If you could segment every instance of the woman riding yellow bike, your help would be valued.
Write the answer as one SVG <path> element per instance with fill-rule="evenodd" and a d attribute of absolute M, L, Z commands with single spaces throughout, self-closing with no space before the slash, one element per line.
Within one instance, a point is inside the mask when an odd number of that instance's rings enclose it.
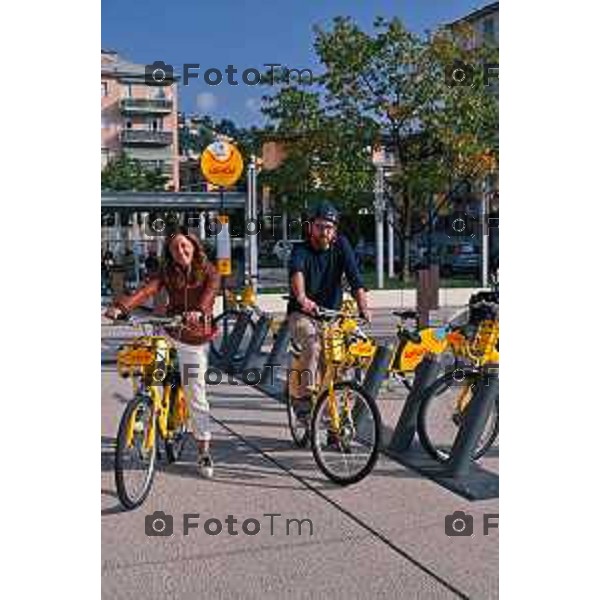
<path fill-rule="evenodd" d="M 173 231 L 166 241 L 162 267 L 147 283 L 131 295 L 118 297 L 105 314 L 111 318 L 124 317 L 132 310 L 165 289 L 168 295 L 168 315 L 182 315 L 182 325 L 166 329 L 177 351 L 181 377 L 192 415 L 192 423 L 199 450 L 199 467 L 202 477 L 213 477 L 213 463 L 209 450 L 211 435 L 209 424 L 209 404 L 206 397 L 205 373 L 207 368 L 207 345 L 214 333 L 212 322 L 213 304 L 219 288 L 219 275 L 208 259 L 198 239 L 183 227 Z"/>

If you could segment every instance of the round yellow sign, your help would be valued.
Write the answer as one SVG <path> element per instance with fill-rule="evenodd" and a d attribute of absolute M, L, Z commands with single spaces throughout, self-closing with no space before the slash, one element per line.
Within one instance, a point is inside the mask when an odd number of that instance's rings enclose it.
<path fill-rule="evenodd" d="M 219 140 L 214 142 L 207 147 L 202 154 L 201 159 L 201 169 L 204 176 L 210 183 L 221 186 L 230 186 L 236 183 L 243 171 L 243 161 L 240 152 L 234 145 L 224 141 Z"/>

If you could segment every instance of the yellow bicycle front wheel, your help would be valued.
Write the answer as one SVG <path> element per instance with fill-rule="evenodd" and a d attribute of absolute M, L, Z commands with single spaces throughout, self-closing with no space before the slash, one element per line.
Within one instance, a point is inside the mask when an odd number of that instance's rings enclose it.
<path fill-rule="evenodd" d="M 139 394 L 129 401 L 122 416 L 119 426 L 116 445 L 115 466 L 115 480 L 118 497 L 123 506 L 128 509 L 133 509 L 141 505 L 149 494 L 155 474 L 157 449 L 157 433 L 156 418 L 151 399 L 144 395 Z"/>
<path fill-rule="evenodd" d="M 332 391 L 326 389 L 319 397 L 314 408 L 311 425 L 311 439 L 313 455 L 320 470 L 331 480 L 342 485 L 346 485 L 358 482 L 370 473 L 378 460 L 381 432 L 381 417 L 375 402 L 360 385 L 352 381 L 346 381 L 335 383 Z"/>

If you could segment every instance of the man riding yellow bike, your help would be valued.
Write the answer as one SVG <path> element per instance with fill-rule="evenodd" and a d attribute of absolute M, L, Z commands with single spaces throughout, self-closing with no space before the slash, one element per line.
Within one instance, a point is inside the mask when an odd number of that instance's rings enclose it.
<path fill-rule="evenodd" d="M 367 304 L 367 296 L 352 247 L 346 238 L 338 232 L 339 214 L 336 208 L 327 202 L 320 202 L 309 215 L 307 238 L 304 243 L 295 245 L 290 260 L 289 272 L 291 292 L 287 310 L 293 344 L 297 350 L 293 357 L 289 380 L 290 392 L 295 411 L 298 419 L 306 420 L 310 416 L 312 390 L 318 388 L 322 361 L 322 351 L 317 321 L 311 317 L 319 307 L 337 310 L 341 307 L 343 297 L 342 278 L 345 275 L 363 317 L 370 321 L 371 316 Z"/>
<path fill-rule="evenodd" d="M 213 335 L 212 317 L 214 301 L 219 288 L 219 275 L 208 259 L 201 244 L 194 235 L 181 228 L 172 233 L 166 241 L 162 268 L 149 281 L 130 296 L 120 296 L 106 312 L 107 317 L 116 318 L 124 316 L 164 289 L 168 294 L 168 312 L 170 316 L 179 315 L 183 317 L 183 326 L 167 329 L 178 354 L 182 381 L 192 416 L 192 423 L 199 449 L 199 467 L 202 477 L 213 477 L 213 463 L 209 450 L 211 435 L 209 424 L 209 405 L 206 397 L 207 343 Z"/>

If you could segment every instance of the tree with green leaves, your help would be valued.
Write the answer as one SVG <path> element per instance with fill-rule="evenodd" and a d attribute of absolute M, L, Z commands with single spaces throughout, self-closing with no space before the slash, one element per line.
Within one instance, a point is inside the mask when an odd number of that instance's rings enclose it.
<path fill-rule="evenodd" d="M 476 65 L 497 62 L 497 48 L 486 46 L 475 47 L 469 43 L 472 33 L 467 26 L 451 29 L 445 28 L 423 37 L 408 31 L 399 19 L 376 18 L 373 34 L 365 33 L 350 18 L 335 18 L 330 31 L 317 26 L 315 47 L 324 69 L 321 79 L 326 91 L 327 102 L 335 114 L 343 118 L 359 113 L 372 119 L 380 127 L 381 143 L 393 152 L 395 166 L 389 179 L 392 203 L 400 217 L 405 245 L 403 275 L 408 278 L 408 247 L 411 230 L 411 218 L 415 210 L 423 209 L 432 194 L 451 191 L 457 182 L 477 178 L 497 158 L 498 100 L 483 84 L 484 71 Z M 455 83 L 448 78 L 454 66 L 462 63 L 474 66 L 472 86 L 448 85 Z"/>
<path fill-rule="evenodd" d="M 328 113 L 322 104 L 321 94 L 292 85 L 281 89 L 275 96 L 264 96 L 265 103 L 261 110 L 270 120 L 270 131 L 263 133 L 263 139 L 273 139 L 285 147 L 285 160 L 277 169 L 261 174 L 261 183 L 271 188 L 280 208 L 299 215 L 317 199 L 329 199 L 337 203 L 347 213 L 354 213 L 371 202 L 371 194 L 364 192 L 372 187 L 373 167 L 369 158 L 368 142 L 374 134 L 370 121 L 358 115 L 353 120 L 340 118 Z M 348 222 L 351 230 L 357 226 L 357 219 Z"/>
<path fill-rule="evenodd" d="M 337 195 L 344 211 L 357 207 L 353 199 L 372 190 L 373 178 L 370 149 L 378 145 L 386 147 L 394 155 L 394 167 L 388 179 L 391 204 L 398 214 L 405 246 L 403 276 L 408 277 L 408 251 L 412 215 L 424 209 L 433 193 L 451 193 L 457 182 L 476 179 L 497 164 L 498 101 L 483 84 L 483 68 L 474 68 L 472 86 L 449 85 L 448 73 L 458 61 L 472 65 L 497 62 L 497 49 L 486 45 L 475 47 L 468 42 L 472 33 L 467 26 L 441 29 L 435 33 L 420 36 L 407 30 L 399 19 L 376 18 L 372 33 L 365 32 L 348 17 L 337 17 L 330 28 L 316 27 L 315 50 L 323 70 L 317 79 L 319 86 L 315 92 L 292 87 L 283 89 L 267 99 L 263 111 L 274 125 L 274 134 L 289 142 L 286 162 L 270 176 L 278 193 L 310 194 L 320 187 Z"/>
<path fill-rule="evenodd" d="M 127 154 L 123 153 L 107 163 L 101 174 L 101 184 L 102 190 L 113 191 L 164 191 L 167 182 L 169 178 L 158 169 L 152 170 L 144 168 L 141 162 L 128 156 Z"/>

